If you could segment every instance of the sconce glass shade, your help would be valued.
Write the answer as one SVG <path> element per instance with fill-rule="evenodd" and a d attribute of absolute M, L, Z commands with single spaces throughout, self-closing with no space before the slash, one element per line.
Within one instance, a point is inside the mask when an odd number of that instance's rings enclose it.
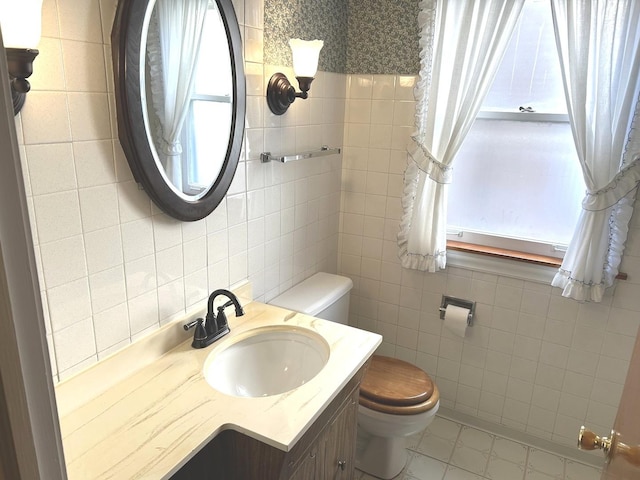
<path fill-rule="evenodd" d="M 293 56 L 293 67 L 296 77 L 308 77 L 313 78 L 317 71 L 320 51 L 324 45 L 322 40 L 305 41 L 300 39 L 290 39 L 289 43 Z"/>
<path fill-rule="evenodd" d="M 42 0 L 2 0 L 0 3 L 0 24 L 2 28 L 3 39 L 5 48 L 10 48 L 33 49 L 37 48 L 41 34 Z"/>

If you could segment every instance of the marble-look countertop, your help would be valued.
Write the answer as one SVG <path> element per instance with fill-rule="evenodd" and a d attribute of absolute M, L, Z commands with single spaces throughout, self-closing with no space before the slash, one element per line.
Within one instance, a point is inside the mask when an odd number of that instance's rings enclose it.
<path fill-rule="evenodd" d="M 68 476 L 69 480 L 115 479 L 167 479 L 220 432 L 226 429 L 233 429 L 284 451 L 290 450 L 337 394 L 373 353 L 382 340 L 379 335 L 256 302 L 245 305 L 245 315 L 238 318 L 229 315 L 230 334 L 207 348 L 193 349 L 189 338 L 168 351 L 162 351 L 163 345 L 172 343 L 165 336 L 176 336 L 179 325 L 169 326 L 145 341 L 135 342 L 132 350 L 117 354 L 56 387 L 57 400 Z M 202 370 L 206 357 L 215 349 L 219 349 L 247 330 L 272 325 L 287 325 L 309 329 L 321 335 L 330 344 L 329 362 L 319 374 L 303 386 L 284 394 L 258 398 L 238 398 L 219 393 L 206 383 Z"/>

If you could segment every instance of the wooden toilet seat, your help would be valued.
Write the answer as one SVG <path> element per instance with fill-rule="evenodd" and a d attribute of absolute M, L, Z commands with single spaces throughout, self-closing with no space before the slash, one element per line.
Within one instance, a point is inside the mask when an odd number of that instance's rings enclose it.
<path fill-rule="evenodd" d="M 365 407 L 383 413 L 399 415 L 409 415 L 422 413 L 429 410 L 435 406 L 439 399 L 439 393 L 435 384 L 426 372 L 408 362 L 386 356 L 373 355 L 368 369 L 361 383 L 359 403 Z"/>

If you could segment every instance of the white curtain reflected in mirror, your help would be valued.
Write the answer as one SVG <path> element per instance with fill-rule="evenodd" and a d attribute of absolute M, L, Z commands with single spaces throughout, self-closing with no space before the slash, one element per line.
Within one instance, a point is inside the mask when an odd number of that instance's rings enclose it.
<path fill-rule="evenodd" d="M 168 183 L 179 195 L 197 199 L 206 193 L 219 175 L 228 149 L 232 117 L 233 81 L 230 53 L 224 25 L 216 3 L 210 0 L 158 0 L 151 15 L 147 38 L 146 72 L 147 112 L 147 130 L 158 167 L 164 174 Z"/>

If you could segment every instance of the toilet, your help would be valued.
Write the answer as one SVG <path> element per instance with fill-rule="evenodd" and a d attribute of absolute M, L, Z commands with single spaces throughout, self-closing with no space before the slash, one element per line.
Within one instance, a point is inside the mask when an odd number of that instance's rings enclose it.
<path fill-rule="evenodd" d="M 358 426 L 356 460 L 356 468 L 378 478 L 391 479 L 400 473 L 407 461 L 406 438 L 425 429 L 434 418 L 439 406 L 439 393 L 437 387 L 428 374 L 412 364 L 398 359 L 377 355 L 373 355 L 368 369 L 361 383 L 358 413 Z M 311 276 L 267 303 L 338 323 L 347 324 L 349 308 L 349 297 L 353 284 L 350 278 L 321 272 Z"/>

